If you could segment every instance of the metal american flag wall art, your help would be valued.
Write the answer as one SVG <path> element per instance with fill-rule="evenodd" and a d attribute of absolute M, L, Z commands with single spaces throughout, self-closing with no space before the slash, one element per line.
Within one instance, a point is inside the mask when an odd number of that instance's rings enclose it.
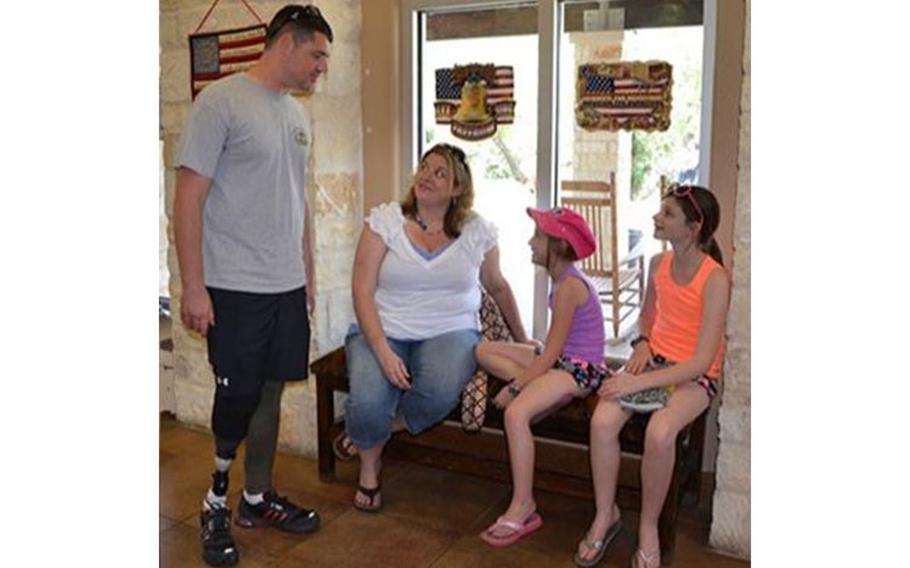
<path fill-rule="evenodd" d="M 192 100 L 210 83 L 223 77 L 249 69 L 259 59 L 265 48 L 267 26 L 246 0 L 240 0 L 259 24 L 246 27 L 202 33 L 200 31 L 220 0 L 214 0 L 194 32 L 189 35 L 191 82 Z"/>
<path fill-rule="evenodd" d="M 190 35 L 190 41 L 192 97 L 194 99 L 202 89 L 215 80 L 250 68 L 259 58 L 264 50 L 266 35 L 266 24 L 242 28 Z"/>
<path fill-rule="evenodd" d="M 509 66 L 497 66 L 493 64 L 475 64 L 462 66 L 456 65 L 451 68 L 444 68 L 435 70 L 436 90 L 435 112 L 437 124 L 450 124 L 452 134 L 458 138 L 468 141 L 477 141 L 491 137 L 496 131 L 498 125 L 513 123 L 515 105 L 513 68 Z"/>
<path fill-rule="evenodd" d="M 670 127 L 672 68 L 669 63 L 660 61 L 635 62 L 625 62 L 579 65 L 576 86 L 576 123 L 584 129 L 616 131 L 623 130 L 664 131 Z"/>

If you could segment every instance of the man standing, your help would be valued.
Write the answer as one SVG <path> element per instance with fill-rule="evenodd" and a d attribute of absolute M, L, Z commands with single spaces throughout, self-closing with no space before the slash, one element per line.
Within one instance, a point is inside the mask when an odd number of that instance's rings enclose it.
<path fill-rule="evenodd" d="M 230 533 L 231 513 L 226 500 L 229 469 L 240 443 L 246 438 L 245 486 L 234 521 L 240 527 L 269 526 L 296 533 L 316 531 L 320 516 L 277 495 L 270 484 L 277 442 L 281 395 L 285 381 L 302 379 L 308 376 L 309 312 L 314 306 L 313 232 L 312 213 L 305 194 L 306 167 L 312 140 L 310 120 L 304 108 L 288 94 L 291 89 L 309 91 L 327 68 L 332 29 L 315 6 L 288 5 L 278 11 L 268 27 L 265 50 L 257 63 L 246 73 L 238 73 L 210 84 L 196 99 L 183 132 L 179 151 L 174 219 L 176 243 L 182 283 L 181 318 L 185 326 L 208 338 L 208 354 L 216 379 L 212 424 L 215 440 L 215 468 L 212 485 L 202 502 L 202 557 L 209 566 L 234 565 L 240 558 Z"/>

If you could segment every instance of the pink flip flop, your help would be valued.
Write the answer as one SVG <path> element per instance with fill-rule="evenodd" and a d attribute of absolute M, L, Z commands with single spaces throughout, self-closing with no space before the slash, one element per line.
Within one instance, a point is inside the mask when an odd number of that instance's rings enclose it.
<path fill-rule="evenodd" d="M 497 547 L 505 547 L 513 544 L 525 536 L 534 532 L 542 526 L 543 522 L 541 516 L 535 512 L 525 519 L 523 523 L 510 520 L 503 517 L 499 517 L 496 522 L 480 534 L 480 538 L 492 546 Z M 512 532 L 502 536 L 496 536 L 492 533 L 499 527 L 510 529 Z"/>

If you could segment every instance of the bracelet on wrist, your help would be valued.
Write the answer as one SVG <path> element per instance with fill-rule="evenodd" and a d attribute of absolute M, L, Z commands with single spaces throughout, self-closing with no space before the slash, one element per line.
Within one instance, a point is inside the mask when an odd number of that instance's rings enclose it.
<path fill-rule="evenodd" d="M 643 335 L 640 335 L 634 339 L 630 342 L 630 346 L 633 348 L 639 343 L 643 342 L 648 343 L 648 344 L 650 348 L 649 338 Z"/>

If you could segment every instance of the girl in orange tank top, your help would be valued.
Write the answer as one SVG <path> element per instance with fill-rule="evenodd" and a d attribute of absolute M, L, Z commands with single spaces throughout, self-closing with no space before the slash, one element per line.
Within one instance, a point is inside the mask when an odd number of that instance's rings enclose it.
<path fill-rule="evenodd" d="M 706 410 L 717 391 L 724 350 L 723 334 L 729 298 L 730 282 L 713 234 L 719 223 L 720 214 L 718 202 L 707 189 L 696 186 L 679 186 L 674 184 L 662 201 L 660 211 L 654 215 L 654 237 L 669 241 L 673 251 L 656 255 L 651 261 L 648 283 L 639 322 L 640 336 L 633 341 L 633 354 L 618 374 L 604 382 L 598 391 L 599 400 L 591 421 L 590 441 L 592 469 L 596 500 L 596 516 L 578 546 L 575 561 L 579 566 L 592 566 L 600 561 L 622 524 L 620 512 L 614 501 L 620 459 L 619 432 L 634 412 L 653 412 L 648 422 L 641 468 L 642 500 L 638 531 L 638 548 L 633 555 L 632 565 L 641 568 L 660 567 L 660 545 L 657 525 L 672 475 L 677 434 Z"/>

